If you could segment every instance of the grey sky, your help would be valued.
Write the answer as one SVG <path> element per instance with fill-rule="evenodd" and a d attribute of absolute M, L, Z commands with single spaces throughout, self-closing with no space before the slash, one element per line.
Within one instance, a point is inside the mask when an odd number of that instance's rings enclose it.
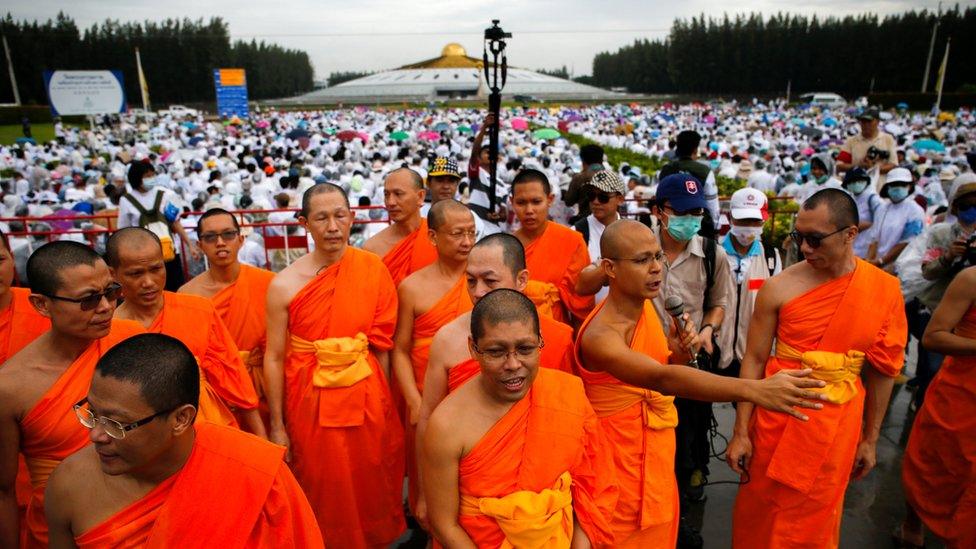
<path fill-rule="evenodd" d="M 714 16 L 758 11 L 767 14 L 785 11 L 807 15 L 839 16 L 869 12 L 883 15 L 915 9 L 937 9 L 938 0 L 809 0 L 791 5 L 781 1 L 763 0 L 677 2 L 654 0 L 497 0 L 493 2 L 462 0 L 266 0 L 7 0 L 0 12 L 10 12 L 16 19 L 48 19 L 63 10 L 83 28 L 107 18 L 122 20 L 159 20 L 171 17 L 207 18 L 218 15 L 227 21 L 233 38 L 262 40 L 308 51 L 319 80 L 334 71 L 387 69 L 437 56 L 445 43 L 458 42 L 467 48 L 470 56 L 481 57 L 482 33 L 492 18 L 499 18 L 503 27 L 515 34 L 508 47 L 509 64 L 532 69 L 566 66 L 576 74 L 590 74 L 593 56 L 600 51 L 613 50 L 636 39 L 665 37 L 675 17 L 688 18 L 703 13 Z M 976 0 L 964 0 L 960 6 L 976 5 Z"/>

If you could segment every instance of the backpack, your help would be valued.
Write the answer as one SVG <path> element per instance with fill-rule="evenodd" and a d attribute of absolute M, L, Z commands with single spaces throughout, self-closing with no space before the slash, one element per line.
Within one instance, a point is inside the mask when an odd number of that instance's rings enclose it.
<path fill-rule="evenodd" d="M 170 225 L 161 210 L 162 201 L 164 192 L 158 189 L 152 209 L 148 211 L 131 193 L 127 193 L 123 196 L 140 212 L 139 222 L 139 226 L 152 232 L 159 238 L 162 249 L 164 261 L 168 262 L 175 259 L 176 255 L 174 243 L 170 229 Z"/>

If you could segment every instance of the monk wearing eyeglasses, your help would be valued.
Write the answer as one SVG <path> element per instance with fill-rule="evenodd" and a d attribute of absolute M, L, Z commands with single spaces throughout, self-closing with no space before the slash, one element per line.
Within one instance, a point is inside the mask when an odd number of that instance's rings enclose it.
<path fill-rule="evenodd" d="M 435 262 L 407 277 L 398 289 L 399 304 L 398 317 L 391 360 L 395 378 L 407 404 L 407 416 L 404 420 L 406 431 L 406 459 L 411 509 L 416 513 L 419 490 L 414 447 L 415 427 L 419 419 L 424 381 L 432 340 L 439 329 L 473 307 L 466 287 L 465 270 L 467 259 L 475 240 L 475 223 L 473 213 L 464 205 L 452 199 L 441 201 L 432 206 L 428 216 L 429 238 L 436 248 L 438 256 Z"/>
<path fill-rule="evenodd" d="M 210 300 L 199 296 L 165 291 L 166 271 L 159 239 L 154 233 L 138 226 L 117 230 L 106 243 L 106 259 L 116 280 L 121 284 L 125 300 L 115 313 L 116 317 L 140 322 L 149 332 L 161 333 L 175 337 L 185 343 L 199 362 L 203 388 L 199 413 L 199 419 L 224 425 L 240 426 L 261 437 L 267 437 L 266 432 L 258 411 L 258 399 L 254 386 L 233 339 Z M 242 425 L 237 422 L 235 413 L 243 419 Z"/>
<path fill-rule="evenodd" d="M 600 427 L 599 420 L 587 400 L 579 377 L 538 365 L 543 344 L 537 308 L 524 294 L 512 289 L 496 289 L 480 299 L 470 315 L 469 355 L 478 362 L 479 372 L 444 399 L 431 416 L 423 441 L 423 477 L 433 535 L 446 548 L 496 547 L 582 547 L 606 545 L 614 540 L 610 522 L 618 496 L 610 449 Z"/>
<path fill-rule="evenodd" d="M 855 257 L 853 247 L 859 224 L 857 206 L 849 194 L 839 189 L 823 189 L 806 199 L 796 218 L 794 237 L 806 259 L 772 278 L 759 291 L 740 374 L 743 379 L 767 378 L 785 369 L 812 368 L 812 377 L 826 382 L 825 388 L 817 390 L 825 401 L 823 409 L 810 414 L 810 422 L 797 422 L 786 416 L 755 409 L 750 403 L 740 403 L 736 410 L 735 431 L 725 456 L 731 468 L 741 475 L 748 474 L 749 482 L 740 487 L 733 514 L 733 543 L 735 547 L 804 548 L 838 547 L 844 495 L 849 481 L 862 479 L 876 466 L 876 446 L 895 378 L 902 369 L 908 328 L 898 279 Z"/>
<path fill-rule="evenodd" d="M 286 449 L 230 427 L 195 421 L 200 392 L 200 377 L 194 356 L 180 340 L 161 334 L 140 334 L 117 344 L 99 360 L 84 400 L 74 406 L 74 413 L 91 443 L 62 462 L 51 476 L 45 493 L 51 548 L 186 547 L 256 548 L 273 546 L 323 548 L 322 538 L 307 500 L 283 459 Z"/>
<path fill-rule="evenodd" d="M 204 213 L 197 222 L 200 247 L 207 258 L 209 269 L 195 277 L 181 288 L 178 292 L 209 298 L 235 343 L 242 361 L 250 375 L 259 400 L 259 408 L 266 423 L 267 405 L 263 389 L 263 361 L 266 332 L 265 318 L 267 290 L 274 276 L 273 272 L 243 264 L 238 259 L 238 253 L 244 242 L 237 219 L 232 213 L 219 208 L 214 208 Z"/>
<path fill-rule="evenodd" d="M 33 488 L 25 519 L 24 546 L 34 548 L 48 547 L 47 525 L 44 515 L 44 490 L 51 472 L 63 459 L 89 443 L 86 433 L 79 429 L 71 407 L 85 397 L 96 363 L 115 342 L 144 331 L 137 323 L 113 319 L 120 292 L 106 264 L 96 252 L 84 244 L 68 241 L 55 241 L 38 248 L 27 261 L 27 273 L 31 286 L 30 303 L 39 314 L 50 320 L 51 328 L 17 353 L 0 370 L 0 547 L 17 547 L 22 534 L 14 490 L 19 452 L 24 455 Z"/>
<path fill-rule="evenodd" d="M 437 258 L 437 253 L 428 236 L 428 221 L 421 216 L 421 210 L 426 192 L 422 176 L 410 168 L 400 168 L 390 172 L 385 178 L 383 191 L 384 197 L 384 204 L 392 224 L 364 242 L 363 249 L 379 255 L 387 267 L 396 287 L 408 276 L 431 263 Z"/>
<path fill-rule="evenodd" d="M 521 226 L 515 233 L 525 248 L 527 267 L 532 277 L 525 292 L 541 311 L 557 320 L 572 325 L 583 319 L 594 306 L 594 297 L 590 295 L 581 295 L 576 292 L 576 287 L 581 271 L 591 263 L 587 246 L 579 232 L 549 220 L 549 209 L 554 198 L 547 176 L 538 170 L 528 169 L 519 172 L 512 181 L 512 207 Z"/>

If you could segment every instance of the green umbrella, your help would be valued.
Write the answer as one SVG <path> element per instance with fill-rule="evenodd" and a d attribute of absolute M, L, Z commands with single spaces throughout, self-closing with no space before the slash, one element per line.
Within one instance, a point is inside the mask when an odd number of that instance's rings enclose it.
<path fill-rule="evenodd" d="M 537 139 L 555 139 L 560 137 L 561 135 L 559 131 L 555 129 L 549 128 L 543 128 L 534 131 L 532 135 Z"/>
<path fill-rule="evenodd" d="M 334 128 L 328 128 L 324 130 L 324 133 L 328 135 L 335 135 L 336 133 L 336 129 Z"/>
<path fill-rule="evenodd" d="M 404 131 L 397 131 L 390 134 L 389 138 L 394 141 L 402 141 L 407 139 L 410 137 L 408 133 Z"/>
<path fill-rule="evenodd" d="M 459 133 L 472 133 L 472 128 L 466 125 L 462 125 L 462 126 L 457 127 L 456 131 Z"/>

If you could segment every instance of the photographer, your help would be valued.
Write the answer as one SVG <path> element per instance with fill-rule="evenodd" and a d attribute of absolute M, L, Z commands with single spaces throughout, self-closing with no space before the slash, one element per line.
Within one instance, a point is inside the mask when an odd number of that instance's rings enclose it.
<path fill-rule="evenodd" d="M 859 134 L 849 137 L 842 146 L 837 159 L 836 171 L 845 172 L 854 167 L 860 167 L 871 173 L 873 179 L 880 184 L 878 175 L 884 175 L 896 167 L 897 151 L 896 142 L 893 136 L 879 130 L 879 113 L 877 108 L 871 107 L 866 109 L 857 117 L 861 130 Z"/>

